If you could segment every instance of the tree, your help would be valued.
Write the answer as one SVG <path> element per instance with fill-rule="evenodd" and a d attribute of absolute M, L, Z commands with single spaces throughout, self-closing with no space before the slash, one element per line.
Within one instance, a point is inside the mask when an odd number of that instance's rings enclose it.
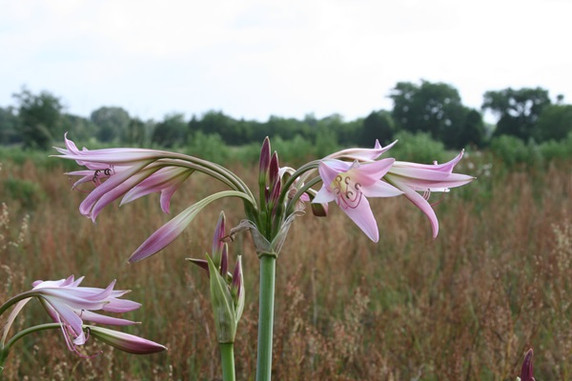
<path fill-rule="evenodd" d="M 467 143 L 460 138 L 464 135 L 463 129 L 467 126 L 467 116 L 471 110 L 463 105 L 457 89 L 445 83 L 433 83 L 423 80 L 420 86 L 410 82 L 399 82 L 392 91 L 389 97 L 393 100 L 394 106 L 391 115 L 399 128 L 411 132 L 429 132 L 432 138 L 444 142 L 447 148 L 460 148 Z"/>
<path fill-rule="evenodd" d="M 380 111 L 372 111 L 363 121 L 363 126 L 359 142 L 359 145 L 366 147 L 372 145 L 377 138 L 383 144 L 390 143 L 393 139 L 395 131 L 394 123 L 390 113 L 387 111 L 382 110 Z"/>
<path fill-rule="evenodd" d="M 21 138 L 19 134 L 19 121 L 18 116 L 15 109 L 11 107 L 3 108 L 0 107 L 0 144 L 6 145 L 7 144 L 11 144 L 21 142 Z"/>
<path fill-rule="evenodd" d="M 94 138 L 97 130 L 97 126 L 88 119 L 80 116 L 69 114 L 62 114 L 62 123 L 64 130 L 68 132 L 75 140 L 82 141 L 87 141 Z"/>
<path fill-rule="evenodd" d="M 457 137 L 457 141 L 458 143 L 456 148 L 461 148 L 471 144 L 482 148 L 485 142 L 486 134 L 486 129 L 483 120 L 482 116 L 477 110 L 471 109 L 466 113 L 465 119 L 464 126 Z"/>
<path fill-rule="evenodd" d="M 25 147 L 30 148 L 48 149 L 53 141 L 54 137 L 63 134 L 61 122 L 61 112 L 63 108 L 59 98 L 46 91 L 42 91 L 39 95 L 35 95 L 24 87 L 19 94 L 12 94 L 18 104 L 19 131 Z"/>
<path fill-rule="evenodd" d="M 148 141 L 148 122 L 147 124 L 138 118 L 134 118 L 129 120 L 130 121 L 125 131 L 122 139 L 125 143 L 137 146 L 144 146 Z"/>
<path fill-rule="evenodd" d="M 123 138 L 131 120 L 127 111 L 120 107 L 107 107 L 105 106 L 93 111 L 90 118 L 93 123 L 97 125 L 99 129 L 97 135 L 98 140 L 102 142 L 111 142 L 117 139 Z"/>
<path fill-rule="evenodd" d="M 176 145 L 181 145 L 186 142 L 187 123 L 185 122 L 183 114 L 171 114 L 165 116 L 163 121 L 157 124 L 152 135 L 152 141 L 164 147 L 172 147 Z"/>
<path fill-rule="evenodd" d="M 484 94 L 484 98 L 482 109 L 491 111 L 499 117 L 493 136 L 507 135 L 511 135 L 519 138 L 525 142 L 532 137 L 535 126 L 542 111 L 545 107 L 551 104 L 547 89 L 538 88 L 526 88 L 516 89 L 508 88 L 498 91 L 489 91 Z"/>
<path fill-rule="evenodd" d="M 563 105 L 557 104 L 544 107 L 539 117 L 533 132 L 533 137 L 540 142 L 551 140 L 562 140 L 572 133 L 572 105 Z"/>

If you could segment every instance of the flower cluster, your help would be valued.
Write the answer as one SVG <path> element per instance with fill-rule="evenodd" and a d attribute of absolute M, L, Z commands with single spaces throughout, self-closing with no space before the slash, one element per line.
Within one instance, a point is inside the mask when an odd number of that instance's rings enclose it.
<path fill-rule="evenodd" d="M 94 311 L 100 311 L 114 313 L 124 313 L 138 309 L 141 305 L 136 302 L 122 298 L 129 290 L 114 290 L 115 280 L 105 288 L 79 286 L 85 277 L 76 278 L 72 275 L 65 279 L 44 281 L 40 280 L 33 282 L 33 288 L 10 299 L 0 307 L 0 314 L 13 305 L 15 306 L 3 330 L 3 334 L 0 344 L 0 350 L 5 356 L 10 347 L 19 336 L 15 335 L 13 339 L 6 344 L 7 335 L 16 316 L 31 299 L 36 298 L 41 302 L 50 317 L 62 331 L 66 344 L 71 351 L 81 355 L 77 347 L 85 344 L 88 338 L 88 333 L 100 340 L 127 352 L 139 354 L 145 354 L 159 352 L 166 349 L 163 345 L 132 335 L 86 324 L 86 321 L 94 323 L 117 326 L 139 324 L 134 321 L 102 314 Z M 49 324 L 36 329 L 52 328 Z M 28 332 L 35 331 L 31 327 Z"/>
<path fill-rule="evenodd" d="M 167 214 L 171 197 L 183 182 L 195 171 L 203 172 L 225 183 L 230 189 L 209 196 L 191 205 L 151 235 L 130 257 L 130 261 L 138 261 L 156 253 L 172 242 L 205 206 L 222 197 L 241 197 L 244 202 L 247 219 L 241 223 L 242 229 L 251 230 L 259 253 L 271 252 L 278 253 L 294 217 L 303 212 L 305 202 L 311 200 L 314 215 L 327 215 L 328 203 L 334 201 L 351 220 L 374 242 L 379 241 L 379 230 L 368 200 L 372 197 L 392 197 L 403 195 L 421 210 L 429 219 L 433 237 L 438 236 L 439 226 L 438 219 L 428 199 L 432 192 L 447 192 L 452 188 L 467 184 L 475 177 L 453 172 L 454 167 L 462 159 L 463 151 L 446 164 L 421 164 L 398 161 L 392 158 L 379 158 L 397 143 L 382 147 L 377 140 L 371 149 L 355 148 L 338 151 L 320 160 L 310 162 L 297 169 L 280 167 L 277 152 L 272 153 L 268 137 L 263 141 L 259 163 L 258 202 L 245 184 L 232 172 L 218 165 L 190 156 L 163 151 L 127 148 L 119 149 L 79 150 L 73 142 L 65 137 L 66 148 L 57 148 L 62 158 L 75 160 L 87 169 L 68 173 L 81 178 L 73 186 L 89 182 L 95 183 L 95 188 L 80 205 L 80 212 L 94 220 L 103 207 L 119 198 L 123 204 L 156 191 L 161 194 L 161 207 Z M 321 182 L 322 186 L 318 191 L 311 187 Z M 314 176 L 317 169 L 319 176 Z"/>

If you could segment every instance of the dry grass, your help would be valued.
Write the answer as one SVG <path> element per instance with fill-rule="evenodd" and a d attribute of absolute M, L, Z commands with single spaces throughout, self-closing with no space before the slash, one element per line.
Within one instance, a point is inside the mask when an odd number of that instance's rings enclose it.
<path fill-rule="evenodd" d="M 500 173 L 481 177 L 476 183 L 447 195 L 437 209 L 442 228 L 437 240 L 430 239 L 430 227 L 424 216 L 403 198 L 372 201 L 381 231 L 380 245 L 372 244 L 335 206 L 327 220 L 305 215 L 295 222 L 278 262 L 274 365 L 276 380 L 324 379 L 331 380 L 514 380 L 526 349 L 535 347 L 535 373 L 538 379 L 565 380 L 572 378 L 571 292 L 572 288 L 572 170 L 570 161 L 543 171 Z M 120 353 L 90 340 L 85 353 L 102 355 L 84 360 L 68 352 L 59 332 L 41 332 L 18 343 L 8 360 L 5 375 L 9 380 L 68 379 L 151 380 L 210 380 L 220 378 L 219 362 L 205 274 L 184 261 L 185 256 L 201 257 L 208 248 L 219 210 L 224 208 L 230 223 L 238 224 L 242 211 L 237 200 L 223 201 L 200 214 L 187 232 L 165 251 L 141 263 L 127 265 L 127 256 L 168 217 L 162 216 L 155 196 L 129 205 L 105 209 L 95 225 L 78 214 L 77 207 L 85 195 L 72 190 L 61 170 L 42 170 L 29 163 L 20 166 L 6 162 L 0 174 L 0 180 L 17 179 L 39 184 L 42 194 L 24 200 L 3 190 L 0 199 L 7 205 L 8 223 L 1 222 L 0 300 L 29 288 L 35 279 L 60 279 L 71 274 L 86 275 L 85 285 L 104 286 L 117 277 L 119 288 L 132 288 L 131 298 L 143 303 L 143 307 L 127 317 L 144 322 L 129 331 L 168 345 L 168 353 L 141 357 Z M 236 342 L 238 379 L 254 379 L 256 345 L 258 268 L 249 237 L 243 237 L 230 246 L 233 253 L 244 253 L 247 304 Z M 172 207 L 175 212 L 219 186 L 197 174 L 175 198 Z M 29 306 L 18 324 L 22 326 L 46 321 L 47 315 L 37 306 Z M 253 184 L 253 169 L 236 167 Z"/>

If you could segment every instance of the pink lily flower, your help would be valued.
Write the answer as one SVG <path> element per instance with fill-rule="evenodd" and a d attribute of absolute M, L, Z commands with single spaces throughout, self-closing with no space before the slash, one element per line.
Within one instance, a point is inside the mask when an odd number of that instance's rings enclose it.
<path fill-rule="evenodd" d="M 383 178 L 388 182 L 403 191 L 404 195 L 424 213 L 429 218 L 432 228 L 433 239 L 437 237 L 439 229 L 439 225 L 437 217 L 431 205 L 427 200 L 432 192 L 448 192 L 450 188 L 461 186 L 473 181 L 476 178 L 464 174 L 452 173 L 455 166 L 462 158 L 464 151 L 462 151 L 455 158 L 446 163 L 429 165 L 396 161 Z M 424 192 L 422 195 L 416 192 Z"/>
<path fill-rule="evenodd" d="M 188 207 L 157 230 L 141 244 L 129 258 L 129 262 L 137 262 L 150 256 L 160 251 L 174 241 L 185 229 L 201 210 L 212 202 L 221 198 L 228 197 L 239 197 L 244 198 L 249 197 L 242 192 L 228 190 L 218 192 L 214 194 L 210 195 Z"/>
<path fill-rule="evenodd" d="M 164 213 L 169 214 L 170 202 L 172 196 L 181 185 L 194 171 L 183 167 L 164 167 L 155 172 L 128 191 L 124 196 L 120 204 L 122 205 L 152 193 L 160 192 L 160 204 Z"/>
<path fill-rule="evenodd" d="M 150 354 L 160 352 L 167 349 L 165 346 L 149 340 L 130 334 L 109 329 L 97 326 L 89 326 L 89 333 L 97 339 L 122 351 L 133 354 Z"/>
<path fill-rule="evenodd" d="M 385 182 L 380 180 L 392 166 L 395 160 L 390 158 L 362 164 L 356 161 L 351 163 L 333 159 L 321 161 L 319 165 L 319 174 L 324 184 L 311 202 L 323 204 L 333 201 L 341 208 L 372 241 L 379 242 L 379 233 L 376 221 L 368 201 L 366 197 L 391 197 L 403 194 L 400 190 Z"/>
<path fill-rule="evenodd" d="M 173 154 L 167 152 L 147 149 L 138 149 L 128 148 L 89 150 L 85 148 L 79 150 L 73 141 L 64 136 L 66 148 L 56 148 L 62 158 L 72 159 L 88 169 L 66 173 L 69 175 L 81 177 L 73 184 L 74 188 L 84 183 L 93 182 L 95 187 L 80 205 L 80 213 L 90 218 L 94 221 L 103 208 L 123 196 L 121 204 L 125 204 L 148 194 L 157 192 L 161 194 L 160 203 L 163 211 L 168 214 L 171 197 L 183 182 L 192 174 L 194 170 L 175 158 Z M 160 159 L 170 159 L 169 164 L 163 164 Z"/>
<path fill-rule="evenodd" d="M 141 307 L 139 303 L 129 300 L 119 298 L 129 292 L 128 290 L 114 290 L 115 281 L 111 282 L 107 288 L 79 287 L 84 277 L 75 280 L 73 275 L 65 279 L 54 281 L 46 281 L 38 280 L 33 283 L 33 289 L 28 292 L 31 296 L 38 296 L 41 300 L 48 313 L 54 321 L 61 324 L 63 334 L 69 349 L 78 352 L 74 347 L 85 344 L 87 338 L 82 327 L 84 320 L 104 324 L 120 326 L 138 324 L 129 320 L 108 316 L 93 312 L 97 310 L 119 313 L 131 311 Z"/>

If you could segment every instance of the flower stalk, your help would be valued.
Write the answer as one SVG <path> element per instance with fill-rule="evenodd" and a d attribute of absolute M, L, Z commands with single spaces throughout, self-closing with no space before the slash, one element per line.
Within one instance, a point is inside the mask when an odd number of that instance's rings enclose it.
<path fill-rule="evenodd" d="M 256 381 L 267 381 L 271 380 L 272 362 L 273 329 L 274 315 L 275 287 L 276 267 L 277 253 L 265 253 L 259 256 L 260 270 L 259 297 L 258 340 Z"/>

